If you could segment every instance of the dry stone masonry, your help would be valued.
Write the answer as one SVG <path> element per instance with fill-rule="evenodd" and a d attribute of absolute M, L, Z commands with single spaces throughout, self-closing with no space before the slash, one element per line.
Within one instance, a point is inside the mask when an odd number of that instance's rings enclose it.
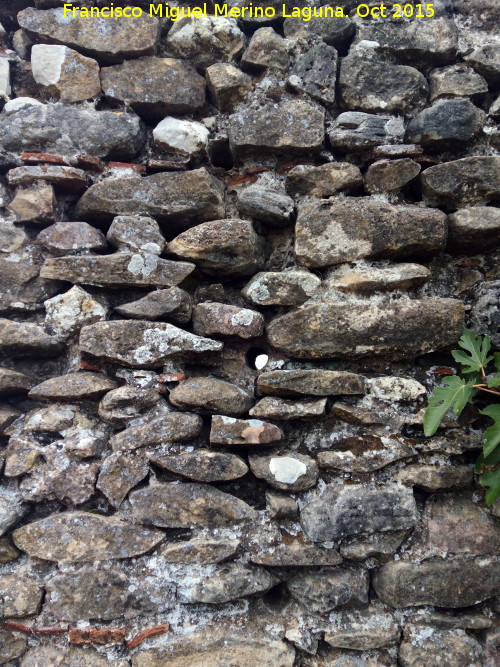
<path fill-rule="evenodd" d="M 149 2 L 114 0 L 114 7 L 142 7 L 141 18 L 90 18 L 65 12 L 62 0 L 1 0 L 0 5 L 0 665 L 13 667 L 495 667 L 500 664 L 500 506 L 487 506 L 473 469 L 488 420 L 475 409 L 447 415 L 435 436 L 424 438 L 423 419 L 428 395 L 457 366 L 450 354 L 465 326 L 490 336 L 495 350 L 500 349 L 500 9 L 494 0 L 435 0 L 435 18 L 360 18 L 354 0 L 346 0 L 344 18 L 285 16 L 279 1 L 252 3 L 276 9 L 276 17 L 218 15 L 209 1 L 207 16 L 186 15 L 176 20 L 149 14 Z M 77 7 L 98 10 L 112 3 L 82 0 Z M 313 0 L 296 0 L 304 14 L 320 5 Z M 246 0 L 228 0 L 229 8 L 249 8 Z M 193 9 L 194 2 L 172 3 L 172 10 Z"/>

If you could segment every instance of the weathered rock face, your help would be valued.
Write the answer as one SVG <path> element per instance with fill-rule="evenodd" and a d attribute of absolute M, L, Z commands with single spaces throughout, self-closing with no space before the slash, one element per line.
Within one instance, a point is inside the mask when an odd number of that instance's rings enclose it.
<path fill-rule="evenodd" d="M 257 515 L 255 511 L 242 500 L 204 484 L 185 483 L 181 485 L 172 483 L 168 484 L 160 484 L 132 492 L 129 496 L 134 518 L 139 522 L 169 528 L 185 528 L 208 525 L 213 526 L 222 526 L 255 520 Z"/>
<path fill-rule="evenodd" d="M 471 252 L 477 251 L 491 247 L 499 243 L 500 237 L 500 208 L 492 207 L 475 206 L 470 208 L 460 209 L 449 216 L 449 233 L 448 244 L 451 248 Z"/>
<path fill-rule="evenodd" d="M 2 119 L 2 136 L 0 146 L 6 151 L 13 153 L 28 151 L 35 151 L 71 155 L 82 153 L 105 159 L 132 160 L 142 148 L 145 139 L 144 130 L 139 118 L 133 114 L 117 113 L 110 111 L 96 111 L 90 108 L 82 108 L 53 104 L 25 106 Z M 92 127 L 92 132 L 88 132 L 87 127 Z"/>
<path fill-rule="evenodd" d="M 312 574 L 298 575 L 287 582 L 290 594 L 312 612 L 316 614 L 325 614 L 338 607 L 351 606 L 368 603 L 368 573 L 363 571 L 339 568 Z"/>
<path fill-rule="evenodd" d="M 367 257 L 406 257 L 417 254 L 436 252 L 444 247 L 446 240 L 446 216 L 440 212 L 417 207 L 403 207 L 374 201 L 370 199 L 346 198 L 338 199 L 304 201 L 299 207 L 296 230 L 295 253 L 299 262 L 310 267 L 322 267 Z"/>
<path fill-rule="evenodd" d="M 170 357 L 220 351 L 223 347 L 222 343 L 194 335 L 167 323 L 152 323 L 140 320 L 131 322 L 125 321 L 100 322 L 82 328 L 80 336 L 80 345 L 82 350 L 93 356 L 139 368 L 160 367 L 164 361 Z"/>
<path fill-rule="evenodd" d="M 284 153 L 291 152 L 302 153 L 318 150 L 322 147 L 324 136 L 324 112 L 321 107 L 305 100 L 300 99 L 296 100 L 290 99 L 278 104 L 269 104 L 263 108 L 259 109 L 248 108 L 230 116 L 229 136 L 232 149 L 236 156 L 243 156 L 264 150 L 275 153 Z"/>
<path fill-rule="evenodd" d="M 300 305 L 309 299 L 319 288 L 321 281 L 315 274 L 305 271 L 289 271 L 287 272 L 261 272 L 256 274 L 242 290 L 242 294 L 255 305 L 268 306 L 278 305 L 289 306 Z"/>
<path fill-rule="evenodd" d="M 228 446 L 238 446 L 269 445 L 283 440 L 283 432 L 276 426 L 258 419 L 243 420 L 219 415 L 213 415 L 210 436 L 210 441 L 212 444 Z"/>
<path fill-rule="evenodd" d="M 448 299 L 403 300 L 396 303 L 388 301 L 373 305 L 368 302 L 348 303 L 337 303 L 321 302 L 303 306 L 272 321 L 267 328 L 267 334 L 270 344 L 294 357 L 309 359 L 327 359 L 346 355 L 352 357 L 366 356 L 391 356 L 401 358 L 415 356 L 454 344 L 460 336 L 463 326 L 464 309 L 460 301 Z M 327 329 L 330 334 L 327 340 L 322 334 Z"/>
<path fill-rule="evenodd" d="M 353 373 L 312 369 L 307 370 L 273 371 L 261 373 L 257 381 L 257 388 L 262 394 L 290 397 L 313 395 L 314 396 L 345 395 L 365 394 L 364 378 Z"/>
<path fill-rule="evenodd" d="M 224 214 L 221 184 L 204 169 L 199 169 L 183 173 L 159 173 L 142 179 L 136 178 L 122 178 L 106 180 L 91 187 L 80 200 L 77 207 L 77 213 L 79 217 L 95 221 L 108 221 L 115 216 L 122 215 L 146 214 L 165 224 L 172 225 L 174 229 L 186 228 L 195 223 L 219 217 Z"/>
<path fill-rule="evenodd" d="M 208 482 L 227 481 L 240 478 L 248 472 L 248 468 L 244 461 L 241 457 L 231 454 L 215 452 L 208 450 L 199 449 L 194 452 L 183 451 L 162 453 L 163 452 L 154 453 L 149 455 L 150 461 L 163 468 L 198 482 Z"/>
<path fill-rule="evenodd" d="M 404 134 L 404 123 L 395 116 L 385 115 L 378 115 L 356 111 L 349 111 L 339 115 L 329 130 L 329 140 L 332 147 L 349 151 L 357 151 L 384 144 L 391 144 L 400 142 Z"/>
<path fill-rule="evenodd" d="M 355 534 L 404 529 L 415 525 L 417 518 L 416 506 L 412 491 L 396 485 L 385 488 L 373 488 L 356 485 L 337 486 L 329 484 L 318 498 L 304 507 L 301 514 L 303 527 L 308 536 L 314 541 L 328 541 Z"/>
<path fill-rule="evenodd" d="M 174 405 L 182 409 L 198 411 L 205 414 L 222 412 L 226 414 L 238 416 L 247 413 L 253 404 L 253 397 L 247 392 L 235 385 L 219 379 L 206 377 L 190 378 L 182 382 L 170 392 L 169 400 Z"/>
<path fill-rule="evenodd" d="M 264 326 L 264 317 L 259 313 L 249 309 L 215 303 L 207 303 L 205 304 L 199 304 L 194 308 L 193 315 L 193 327 L 196 332 L 201 335 L 232 336 L 237 336 L 244 339 L 253 338 L 263 335 Z"/>
<path fill-rule="evenodd" d="M 473 139 L 481 131 L 484 124 L 484 114 L 467 99 L 456 99 L 454 100 L 441 100 L 433 104 L 433 106 L 417 114 L 409 123 L 405 137 L 406 141 L 435 149 L 443 149 L 465 145 Z"/>
<path fill-rule="evenodd" d="M 81 16 L 66 15 L 62 7 L 42 11 L 29 8 L 17 15 L 20 26 L 36 39 L 45 40 L 50 43 L 64 44 L 83 52 L 103 62 L 118 62 L 126 58 L 142 56 L 153 53 L 159 36 L 159 24 L 157 19 L 144 16 L 134 19 L 134 31 L 130 30 L 126 21 L 110 21 L 104 17 L 100 18 L 95 17 L 91 19 Z"/>
<path fill-rule="evenodd" d="M 64 102 L 74 102 L 83 101 L 98 96 L 101 92 L 98 63 L 94 60 L 81 55 L 77 52 L 62 45 L 34 45 L 31 54 L 32 71 L 35 80 L 42 88 L 47 97 L 54 97 Z"/>
<path fill-rule="evenodd" d="M 451 667 L 455 665 L 480 665 L 482 661 L 482 649 L 480 644 L 462 631 L 448 630 L 434 631 L 430 637 L 426 637 L 426 628 L 419 629 L 415 627 L 411 629 L 400 646 L 399 659 L 400 664 L 407 667 L 419 664 L 423 664 L 429 660 L 439 660 L 441 664 Z"/>
<path fill-rule="evenodd" d="M 104 94 L 110 99 L 126 102 L 140 115 L 149 120 L 161 120 L 165 115 L 173 113 L 184 113 L 194 111 L 205 104 L 205 80 L 185 61 L 168 58 L 149 58 L 127 61 L 122 64 L 103 68 L 101 72 L 101 81 Z"/>
<path fill-rule="evenodd" d="M 465 158 L 431 167 L 421 174 L 424 195 L 430 203 L 452 210 L 470 205 L 486 204 L 500 200 L 500 157 L 481 156 Z"/>
<path fill-rule="evenodd" d="M 78 562 L 128 558 L 145 552 L 151 549 L 163 540 L 164 534 L 160 531 L 153 529 L 138 528 L 119 519 L 85 512 L 68 512 L 57 515 L 53 515 L 15 530 L 13 534 L 14 541 L 18 548 L 37 558 L 66 562 Z"/>
<path fill-rule="evenodd" d="M 202 422 L 198 414 L 171 412 L 138 426 L 131 426 L 110 438 L 110 444 L 115 451 L 134 450 L 140 447 L 160 445 L 165 442 L 173 442 L 193 439 L 200 433 Z"/>
<path fill-rule="evenodd" d="M 373 585 L 380 599 L 394 607 L 406 607 L 428 605 L 451 608 L 467 607 L 494 596 L 498 590 L 499 564 L 487 558 L 477 558 L 473 560 L 457 560 L 451 561 L 439 560 L 415 564 L 406 562 L 389 563 L 381 567 L 374 575 Z"/>

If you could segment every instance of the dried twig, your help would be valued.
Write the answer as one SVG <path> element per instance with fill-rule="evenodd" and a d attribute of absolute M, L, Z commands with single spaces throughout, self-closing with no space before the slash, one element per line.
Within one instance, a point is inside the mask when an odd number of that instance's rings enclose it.
<path fill-rule="evenodd" d="M 163 634 L 169 631 L 169 624 L 161 624 L 144 630 L 128 641 L 126 642 L 126 646 L 129 650 L 134 648 L 149 638 L 158 635 Z"/>

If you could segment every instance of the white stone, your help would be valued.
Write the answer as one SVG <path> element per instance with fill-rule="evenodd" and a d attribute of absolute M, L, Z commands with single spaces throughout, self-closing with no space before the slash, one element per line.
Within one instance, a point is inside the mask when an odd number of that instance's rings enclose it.
<path fill-rule="evenodd" d="M 94 323 L 98 321 L 106 319 L 107 309 L 100 303 L 94 300 L 92 296 L 80 287 L 75 286 L 63 294 L 58 295 L 44 302 L 46 313 L 45 324 L 47 328 L 62 338 L 67 338 L 78 331 L 82 326 Z"/>
<path fill-rule="evenodd" d="M 270 471 L 278 482 L 289 484 L 295 483 L 301 476 L 306 474 L 307 470 L 307 466 L 303 462 L 291 457 L 284 456 L 282 457 L 273 457 L 270 462 L 269 467 Z"/>
<path fill-rule="evenodd" d="M 57 45 L 37 44 L 32 47 L 31 58 L 32 71 L 35 81 L 40 84 L 46 86 L 54 85 L 58 83 L 61 77 L 62 67 L 65 59 L 71 52 L 68 47 Z"/>
<path fill-rule="evenodd" d="M 33 98 L 25 97 L 20 97 L 9 101 L 6 103 L 3 110 L 5 114 L 9 115 L 29 106 L 44 106 L 41 102 Z"/>
<path fill-rule="evenodd" d="M 10 76 L 10 65 L 9 61 L 5 58 L 0 58 L 0 98 L 7 102 L 10 98 L 11 93 Z"/>
<path fill-rule="evenodd" d="M 190 156 L 201 154 L 206 152 L 207 145 L 209 134 L 209 130 L 202 124 L 197 122 L 180 120 L 169 116 L 160 122 L 153 131 L 153 136 L 156 143 L 169 149 L 182 154 Z"/>

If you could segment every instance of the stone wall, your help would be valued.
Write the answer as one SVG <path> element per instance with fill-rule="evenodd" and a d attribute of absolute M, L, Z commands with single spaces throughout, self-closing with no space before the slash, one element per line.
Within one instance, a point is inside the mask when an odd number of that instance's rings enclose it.
<path fill-rule="evenodd" d="M 455 366 L 450 353 L 466 325 L 500 345 L 498 300 L 500 289 L 500 52 L 498 4 L 481 0 L 435 1 L 436 18 L 405 21 L 189 18 L 174 23 L 146 16 L 135 19 L 64 18 L 60 0 L 1 0 L 0 35 L 0 355 L 0 664 L 15 667 L 279 667 L 388 666 L 493 667 L 499 664 L 499 507 L 488 508 L 473 470 L 487 420 L 475 409 L 448 416 L 435 436 L 424 438 L 422 424 L 428 394 Z M 80 7 L 103 7 L 101 0 L 85 0 Z"/>

